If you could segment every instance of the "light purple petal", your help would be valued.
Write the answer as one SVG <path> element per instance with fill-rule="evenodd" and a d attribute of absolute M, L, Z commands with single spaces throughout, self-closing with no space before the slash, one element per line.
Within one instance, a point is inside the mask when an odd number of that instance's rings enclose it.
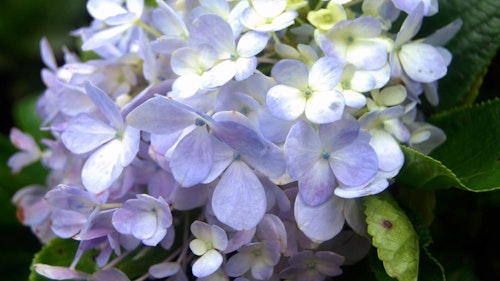
<path fill-rule="evenodd" d="M 210 124 L 213 135 L 237 151 L 243 154 L 256 156 L 260 156 L 265 154 L 268 148 L 268 144 L 254 128 L 251 122 L 247 117 L 240 113 L 235 111 L 222 111 L 213 115 L 214 123 Z"/>
<path fill-rule="evenodd" d="M 180 267 L 179 263 L 171 262 L 164 262 L 150 266 L 148 271 L 151 276 L 158 279 L 168 277 L 173 275 L 180 271 Z"/>
<path fill-rule="evenodd" d="M 225 20 L 218 16 L 213 14 L 204 14 L 195 19 L 192 23 L 190 30 L 189 42 L 191 46 L 198 48 L 204 45 L 211 45 L 219 55 L 224 54 L 230 54 L 234 52 L 236 47 L 235 41 L 231 27 Z"/>
<path fill-rule="evenodd" d="M 57 63 L 54 54 L 46 37 L 42 37 L 41 41 L 40 42 L 40 46 L 41 56 L 42 60 L 47 67 L 52 70 L 56 70 L 57 68 Z"/>
<path fill-rule="evenodd" d="M 63 143 L 72 153 L 80 154 L 88 152 L 115 138 L 116 130 L 107 125 L 98 119 L 88 114 L 83 113 L 76 116 L 69 121 L 68 124 L 61 137 Z"/>
<path fill-rule="evenodd" d="M 111 280 L 116 281 L 128 281 L 130 280 L 125 273 L 124 273 L 116 268 L 110 268 L 106 269 L 100 270 L 95 273 L 94 272 L 93 280 L 98 281 L 107 281 Z"/>
<path fill-rule="evenodd" d="M 346 119 L 341 119 L 333 123 L 320 125 L 318 133 L 320 139 L 323 147 L 325 149 L 330 153 L 342 148 L 352 143 L 358 136 L 360 127 L 358 123 L 355 119 L 352 118 Z"/>
<path fill-rule="evenodd" d="M 182 138 L 175 148 L 172 155 L 170 165 L 173 175 L 177 182 L 183 187 L 189 187 L 199 183 L 206 178 L 211 169 L 213 158 L 213 153 L 212 144 L 209 135 L 205 126 L 198 126 L 188 134 Z"/>
<path fill-rule="evenodd" d="M 72 269 L 66 267 L 58 266 L 54 266 L 43 264 L 38 263 L 33 265 L 34 270 L 39 274 L 48 278 L 55 280 L 67 280 L 71 279 L 80 280 L 87 280 L 92 277 L 85 273 Z"/>
<path fill-rule="evenodd" d="M 307 65 L 306 65 L 300 61 L 289 59 L 283 59 L 274 65 L 271 72 L 271 76 L 275 79 L 278 84 L 280 84 L 296 88 L 301 90 L 305 90 L 308 86 L 308 81 L 309 71 Z"/>
<path fill-rule="evenodd" d="M 212 201 L 212 207 L 215 215 L 220 221 L 237 230 L 249 229 L 255 227 L 264 215 L 266 208 L 265 192 L 261 183 L 255 175 L 246 164 L 241 161 L 234 161 L 228 168 L 222 176 L 214 191 Z"/>
<path fill-rule="evenodd" d="M 265 175 L 271 178 L 277 178 L 281 176 L 285 172 L 286 168 L 286 164 L 284 154 L 282 150 L 278 147 L 272 143 L 268 143 L 268 148 L 265 154 L 261 156 L 244 155 L 244 160 L 255 169 Z"/>
<path fill-rule="evenodd" d="M 393 0 L 397 7 L 399 3 L 400 6 L 407 6 L 412 5 L 411 9 L 406 9 L 408 14 L 405 20 L 401 26 L 399 33 L 398 33 L 394 43 L 396 47 L 400 46 L 405 43 L 409 41 L 417 34 L 420 29 L 422 22 L 424 14 L 424 6 L 423 1 L 407 0 Z"/>
<path fill-rule="evenodd" d="M 154 97 L 148 100 L 129 113 L 126 119 L 128 124 L 144 131 L 156 134 L 169 134 L 183 129 L 191 125 L 193 125 L 197 116 L 191 112 L 180 108 L 174 105 L 173 102 L 162 96 Z"/>
<path fill-rule="evenodd" d="M 373 178 L 378 168 L 378 160 L 377 155 L 372 147 L 368 143 L 360 141 L 355 141 L 350 145 L 335 151 L 330 157 L 330 164 L 334 173 L 336 178 L 343 184 L 349 186 L 356 186 L 364 184 Z"/>
<path fill-rule="evenodd" d="M 334 176 L 330 166 L 327 160 L 318 157 L 316 162 L 310 167 L 304 167 L 304 173 L 298 180 L 299 194 L 305 204 L 312 206 L 317 206 L 324 203 L 326 201 L 331 197 L 336 184 Z"/>
<path fill-rule="evenodd" d="M 343 202 L 338 197 L 333 196 L 327 201 L 321 205 L 314 207 L 307 205 L 300 196 L 297 196 L 294 209 L 295 216 L 299 229 L 308 237 L 314 241 L 322 242 L 331 239 L 341 231 L 344 225 L 345 220 L 343 212 L 344 206 Z"/>
<path fill-rule="evenodd" d="M 306 174 L 306 170 L 313 166 L 316 161 L 321 158 L 321 143 L 319 138 L 314 131 L 314 130 L 309 124 L 304 121 L 301 121 L 293 125 L 288 135 L 284 146 L 288 172 L 291 177 L 295 179 L 298 179 L 302 177 Z"/>

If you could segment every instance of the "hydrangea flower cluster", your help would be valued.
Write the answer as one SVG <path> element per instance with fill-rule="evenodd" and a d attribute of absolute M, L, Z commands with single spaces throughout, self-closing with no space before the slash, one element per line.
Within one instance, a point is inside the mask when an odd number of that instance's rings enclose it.
<path fill-rule="evenodd" d="M 95 58 L 84 61 L 76 54 L 64 49 L 65 63 L 58 65 L 47 40 L 41 40 L 42 58 L 46 66 L 41 73 L 47 88 L 38 101 L 38 112 L 54 138 L 43 140 L 43 149 L 28 135 L 13 128 L 10 139 L 21 151 L 10 158 L 9 165 L 15 172 L 38 160 L 51 171 L 46 186 L 29 186 L 19 191 L 13 198 L 25 223 L 44 243 L 55 237 L 76 239 L 81 244 L 69 268 L 42 264 L 34 265 L 37 272 L 51 279 L 104 280 L 187 279 L 208 280 L 320 280 L 342 274 L 341 266 L 355 263 L 366 255 L 370 246 L 360 198 L 383 191 L 389 186 L 404 164 L 403 144 L 427 154 L 445 140 L 445 134 L 440 129 L 425 122 L 418 105 L 425 101 L 435 106 L 438 102 L 437 81 L 446 74 L 452 56 L 443 46 L 459 30 L 460 22 L 456 21 L 425 38 L 416 38 L 423 19 L 438 12 L 437 0 L 342 0 L 320 1 L 312 9 L 306 0 L 212 0 L 158 1 L 130 0 L 87 0 L 87 9 L 93 20 L 91 25 L 72 32 L 82 40 L 82 51 L 92 51 Z M 128 277 L 114 265 L 135 251 L 152 247 L 163 249 L 165 260 L 153 264 L 140 276 Z M 85 273 L 75 269 L 84 252 L 97 249 L 96 273 Z M 390 32 L 397 18 L 405 19 L 398 32 Z"/>

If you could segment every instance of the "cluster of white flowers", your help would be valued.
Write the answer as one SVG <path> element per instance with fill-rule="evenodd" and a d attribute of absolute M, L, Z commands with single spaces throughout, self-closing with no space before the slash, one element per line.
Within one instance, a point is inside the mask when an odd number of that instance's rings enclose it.
<path fill-rule="evenodd" d="M 37 272 L 52 279 L 135 280 L 156 279 L 187 280 L 191 274 L 199 280 L 307 280 L 319 280 L 342 273 L 341 266 L 355 263 L 366 255 L 371 242 L 358 198 L 385 191 L 404 164 L 403 144 L 427 154 L 446 139 L 441 130 L 425 122 L 418 105 L 424 102 L 438 104 L 437 81 L 446 74 L 452 55 L 443 46 L 461 28 L 458 20 L 425 38 L 415 39 L 424 17 L 438 12 L 437 0 L 291 1 L 283 0 L 201 0 L 157 1 L 146 6 L 143 0 L 87 0 L 87 10 L 93 18 L 91 25 L 72 32 L 81 38 L 83 51 L 92 52 L 94 58 L 84 61 L 76 54 L 65 50 L 65 63 L 59 67 L 46 38 L 41 41 L 42 58 L 46 66 L 41 75 L 47 87 L 37 104 L 43 127 L 51 131 L 53 138 L 43 140 L 43 149 L 28 135 L 13 128 L 11 141 L 21 150 L 8 161 L 14 172 L 39 159 L 50 171 L 46 187 L 30 186 L 19 191 L 13 199 L 22 214 L 23 220 L 44 243 L 55 237 L 76 239 L 81 242 L 74 261 L 68 268 L 39 264 L 34 267 Z M 153 264 L 140 276 L 126 276 L 117 265 L 132 252 L 144 247 L 163 247 L 166 260 Z M 101 269 L 94 273 L 84 273 L 74 269 L 83 253 L 90 249 L 100 250 L 95 264 Z M 405 19 L 400 28 L 392 27 L 397 18 Z"/>

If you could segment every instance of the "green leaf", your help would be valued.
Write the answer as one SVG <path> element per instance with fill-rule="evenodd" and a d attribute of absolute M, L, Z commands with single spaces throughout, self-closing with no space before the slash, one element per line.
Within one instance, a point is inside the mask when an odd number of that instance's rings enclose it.
<path fill-rule="evenodd" d="M 70 266 L 70 265 L 74 258 L 79 242 L 71 239 L 65 239 L 55 238 L 43 247 L 41 251 L 36 254 L 31 265 L 39 263 L 48 264 L 54 266 Z M 95 250 L 91 250 L 84 253 L 84 254 L 79 261 L 76 267 L 77 270 L 88 273 L 94 273 L 97 269 L 94 259 L 96 252 Z M 29 281 L 43 281 L 50 280 L 38 274 L 33 269 L 29 277 Z"/>
<path fill-rule="evenodd" d="M 448 73 L 439 83 L 440 99 L 439 110 L 448 109 L 455 106 L 468 95 L 474 96 L 478 88 L 487 68 L 500 47 L 500 1 L 496 0 L 477 0 L 473 1 L 455 0 L 439 0 L 439 12 L 435 16 L 424 19 L 423 28 L 422 33 L 428 34 L 436 29 L 445 25 L 458 18 L 463 19 L 463 26 L 457 35 L 446 46 L 453 55 L 453 59 L 448 68 Z"/>
<path fill-rule="evenodd" d="M 500 155 L 500 111 L 500 99 L 495 99 L 484 103 L 468 106 L 442 113 L 431 117 L 430 122 L 444 130 L 447 136 L 446 142 L 434 150 L 431 154 L 432 157 L 440 161 L 447 167 L 470 188 L 477 191 L 485 191 L 499 188 L 499 182 L 490 182 L 495 179 L 495 172 L 498 167 L 497 160 Z M 484 180 L 480 178 L 487 176 Z"/>
<path fill-rule="evenodd" d="M 434 150 L 430 156 L 426 155 L 407 147 L 401 146 L 405 156 L 405 164 L 396 179 L 400 184 L 414 187 L 425 190 L 436 190 L 456 187 L 475 192 L 482 192 L 500 189 L 500 162 L 497 160 L 500 156 L 500 117 L 500 98 L 484 103 L 451 110 L 431 117 L 430 122 L 444 130 L 447 136 L 446 142 Z"/>
<path fill-rule="evenodd" d="M 439 161 L 431 157 L 421 153 L 411 148 L 405 146 L 401 146 L 405 156 L 405 162 L 400 172 L 396 178 L 396 182 L 401 184 L 415 187 L 426 190 L 434 190 L 445 189 L 454 186 L 463 186 L 458 177 L 448 168 Z"/>
<path fill-rule="evenodd" d="M 388 192 L 366 197 L 364 199 L 366 219 L 368 226 L 368 232 L 372 237 L 372 244 L 377 248 L 378 256 L 383 262 L 385 270 L 390 277 L 396 278 L 400 281 L 418 280 L 419 256 L 419 243 L 418 236 L 406 214 Z"/>
<path fill-rule="evenodd" d="M 375 277 L 375 281 L 393 281 L 397 280 L 397 279 L 390 277 L 387 273 L 382 262 L 378 257 L 377 252 L 375 248 L 372 248 L 369 253 L 369 257 L 370 267 Z"/>
<path fill-rule="evenodd" d="M 420 253 L 419 268 L 419 279 L 429 281 L 446 281 L 444 270 L 440 263 L 430 254 L 426 247 L 420 249 L 421 255 Z"/>

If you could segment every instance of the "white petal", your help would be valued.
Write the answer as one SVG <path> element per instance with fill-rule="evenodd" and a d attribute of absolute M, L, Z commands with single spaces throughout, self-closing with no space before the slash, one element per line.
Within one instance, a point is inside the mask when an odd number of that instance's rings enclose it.
<path fill-rule="evenodd" d="M 277 85 L 272 88 L 268 91 L 266 101 L 269 111 L 275 116 L 281 119 L 287 120 L 289 121 L 297 119 L 304 111 L 306 104 L 306 99 L 303 93 L 297 89 L 288 86 L 282 85 Z"/>
<path fill-rule="evenodd" d="M 282 13 L 285 9 L 287 5 L 287 1 L 285 0 L 251 0 L 251 4 L 254 10 L 261 16 L 265 18 L 274 18 Z"/>
<path fill-rule="evenodd" d="M 118 178 L 124 168 L 120 163 L 121 142 L 117 140 L 113 140 L 99 149 L 90 156 L 85 163 L 82 170 L 82 182 L 87 190 L 93 193 L 99 193 L 107 189 Z"/>
<path fill-rule="evenodd" d="M 237 52 L 239 56 L 245 57 L 249 57 L 257 55 L 259 53 L 266 47 L 269 37 L 268 33 L 249 31 L 242 35 L 238 42 L 237 48 Z"/>
<path fill-rule="evenodd" d="M 203 73 L 201 77 L 201 81 L 203 89 L 212 89 L 221 86 L 225 84 L 234 77 L 237 71 L 237 67 L 235 62 L 230 60 L 226 60 L 217 64 L 209 70 Z"/>
<path fill-rule="evenodd" d="M 402 46 L 399 56 L 403 68 L 410 78 L 418 82 L 429 83 L 437 80 L 443 77 L 447 72 L 447 65 L 439 51 L 433 46 L 423 43 L 410 43 Z"/>
<path fill-rule="evenodd" d="M 314 92 L 307 102 L 305 109 L 305 114 L 308 119 L 313 122 L 318 124 L 322 124 L 332 122 L 340 119 L 344 111 L 344 98 L 342 94 L 336 90 L 331 90 L 333 91 Z"/>
<path fill-rule="evenodd" d="M 309 87 L 314 91 L 327 91 L 332 89 L 336 86 L 340 79 L 343 71 L 343 64 L 338 60 L 332 57 L 323 57 L 316 61 L 312 66 L 309 72 L 308 81 Z"/>
<path fill-rule="evenodd" d="M 122 1 L 110 0 L 89 0 L 87 3 L 87 9 L 90 15 L 94 18 L 98 20 L 103 20 L 109 17 L 114 16 L 118 14 L 126 13 L 127 12 L 121 5 Z"/>
<path fill-rule="evenodd" d="M 402 151 L 395 139 L 390 135 L 384 131 L 380 130 L 371 130 L 370 132 L 372 136 L 370 143 L 373 148 L 374 148 L 378 158 L 379 163 L 379 167 L 382 171 L 391 172 L 395 170 L 399 170 L 402 166 L 404 162 L 404 156 Z"/>
<path fill-rule="evenodd" d="M 81 48 L 85 51 L 92 50 L 96 49 L 105 45 L 111 43 L 120 35 L 126 30 L 130 28 L 132 24 L 125 24 L 105 29 L 92 35 L 89 39 L 85 41 Z"/>

